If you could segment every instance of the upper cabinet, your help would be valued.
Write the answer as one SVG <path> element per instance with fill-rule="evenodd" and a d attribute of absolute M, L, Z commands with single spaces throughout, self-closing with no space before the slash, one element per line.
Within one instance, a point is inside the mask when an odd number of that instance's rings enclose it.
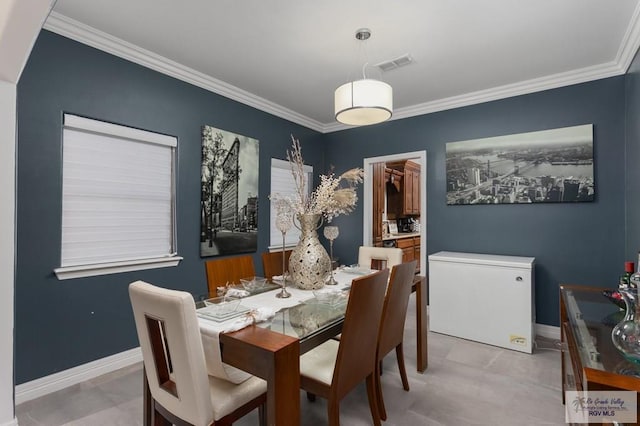
<path fill-rule="evenodd" d="M 389 162 L 385 164 L 387 168 L 403 173 L 398 186 L 392 187 L 387 191 L 388 202 L 387 207 L 388 214 L 392 214 L 396 217 L 418 215 L 420 215 L 420 179 L 421 169 L 419 164 L 409 160 L 401 160 L 403 161 Z"/>

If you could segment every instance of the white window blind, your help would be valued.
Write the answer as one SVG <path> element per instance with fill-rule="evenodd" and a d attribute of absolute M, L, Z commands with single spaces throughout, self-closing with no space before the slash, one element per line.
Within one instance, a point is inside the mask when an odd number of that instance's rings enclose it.
<path fill-rule="evenodd" d="M 72 115 L 65 114 L 63 132 L 63 177 L 61 270 L 71 267 L 112 264 L 132 262 L 148 266 L 148 259 L 168 258 L 175 255 L 175 200 L 174 171 L 176 138 Z"/>
<path fill-rule="evenodd" d="M 275 195 L 288 196 L 292 198 L 296 198 L 296 189 L 289 162 L 271 158 L 271 189 L 270 194 Z M 270 249 L 274 250 L 282 247 L 282 234 L 275 226 L 276 211 L 274 205 L 276 203 L 270 202 Z M 285 234 L 285 244 L 287 247 L 296 245 L 300 237 L 300 230 L 294 226 Z M 312 181 L 313 167 L 305 165 L 304 170 L 306 174 L 305 187 L 308 193 L 310 193 L 310 187 L 307 182 Z"/>

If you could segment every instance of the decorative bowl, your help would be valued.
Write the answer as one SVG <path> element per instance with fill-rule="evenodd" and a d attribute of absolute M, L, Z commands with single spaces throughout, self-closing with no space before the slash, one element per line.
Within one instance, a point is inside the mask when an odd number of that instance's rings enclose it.
<path fill-rule="evenodd" d="M 205 308 L 208 313 L 217 315 L 235 312 L 240 304 L 241 300 L 242 299 L 234 297 L 228 296 L 221 296 L 213 298 L 207 299 L 204 300 Z"/>
<path fill-rule="evenodd" d="M 255 276 L 254 277 L 242 278 L 240 281 L 244 289 L 248 291 L 254 291 L 259 290 L 266 286 L 267 282 L 267 278 Z"/>
<path fill-rule="evenodd" d="M 341 302 L 344 298 L 344 294 L 342 290 L 337 289 L 333 289 L 323 288 L 324 289 L 313 290 L 313 293 L 316 300 L 319 303 L 334 305 Z"/>

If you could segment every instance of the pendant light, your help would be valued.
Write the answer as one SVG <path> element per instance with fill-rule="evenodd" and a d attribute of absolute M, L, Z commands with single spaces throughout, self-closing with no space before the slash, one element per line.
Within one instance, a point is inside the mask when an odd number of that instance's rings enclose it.
<path fill-rule="evenodd" d="M 349 82 L 342 85 L 336 89 L 334 98 L 335 104 L 335 119 L 341 123 L 355 126 L 376 124 L 387 120 L 392 116 L 393 106 L 393 102 L 392 87 L 388 84 L 378 80 L 366 78 L 365 69 L 368 63 L 365 63 L 362 69 L 363 79 Z M 355 36 L 357 40 L 364 41 L 371 37 L 371 30 L 364 28 L 357 30 Z"/>

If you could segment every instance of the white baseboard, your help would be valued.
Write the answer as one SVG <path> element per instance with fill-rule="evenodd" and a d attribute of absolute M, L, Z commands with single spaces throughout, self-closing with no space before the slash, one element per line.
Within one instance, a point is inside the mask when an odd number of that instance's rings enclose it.
<path fill-rule="evenodd" d="M 0 424 L 0 426 L 18 426 L 18 421 L 16 417 L 14 417 L 11 421 Z"/>
<path fill-rule="evenodd" d="M 28 382 L 16 386 L 15 391 L 15 405 L 19 404 L 82 382 L 99 376 L 134 364 L 142 361 L 142 355 L 140 347 L 138 347 L 100 359 L 63 371 Z"/>
<path fill-rule="evenodd" d="M 535 334 L 546 338 L 555 339 L 560 339 L 560 327 L 536 323 L 535 328 Z"/>

